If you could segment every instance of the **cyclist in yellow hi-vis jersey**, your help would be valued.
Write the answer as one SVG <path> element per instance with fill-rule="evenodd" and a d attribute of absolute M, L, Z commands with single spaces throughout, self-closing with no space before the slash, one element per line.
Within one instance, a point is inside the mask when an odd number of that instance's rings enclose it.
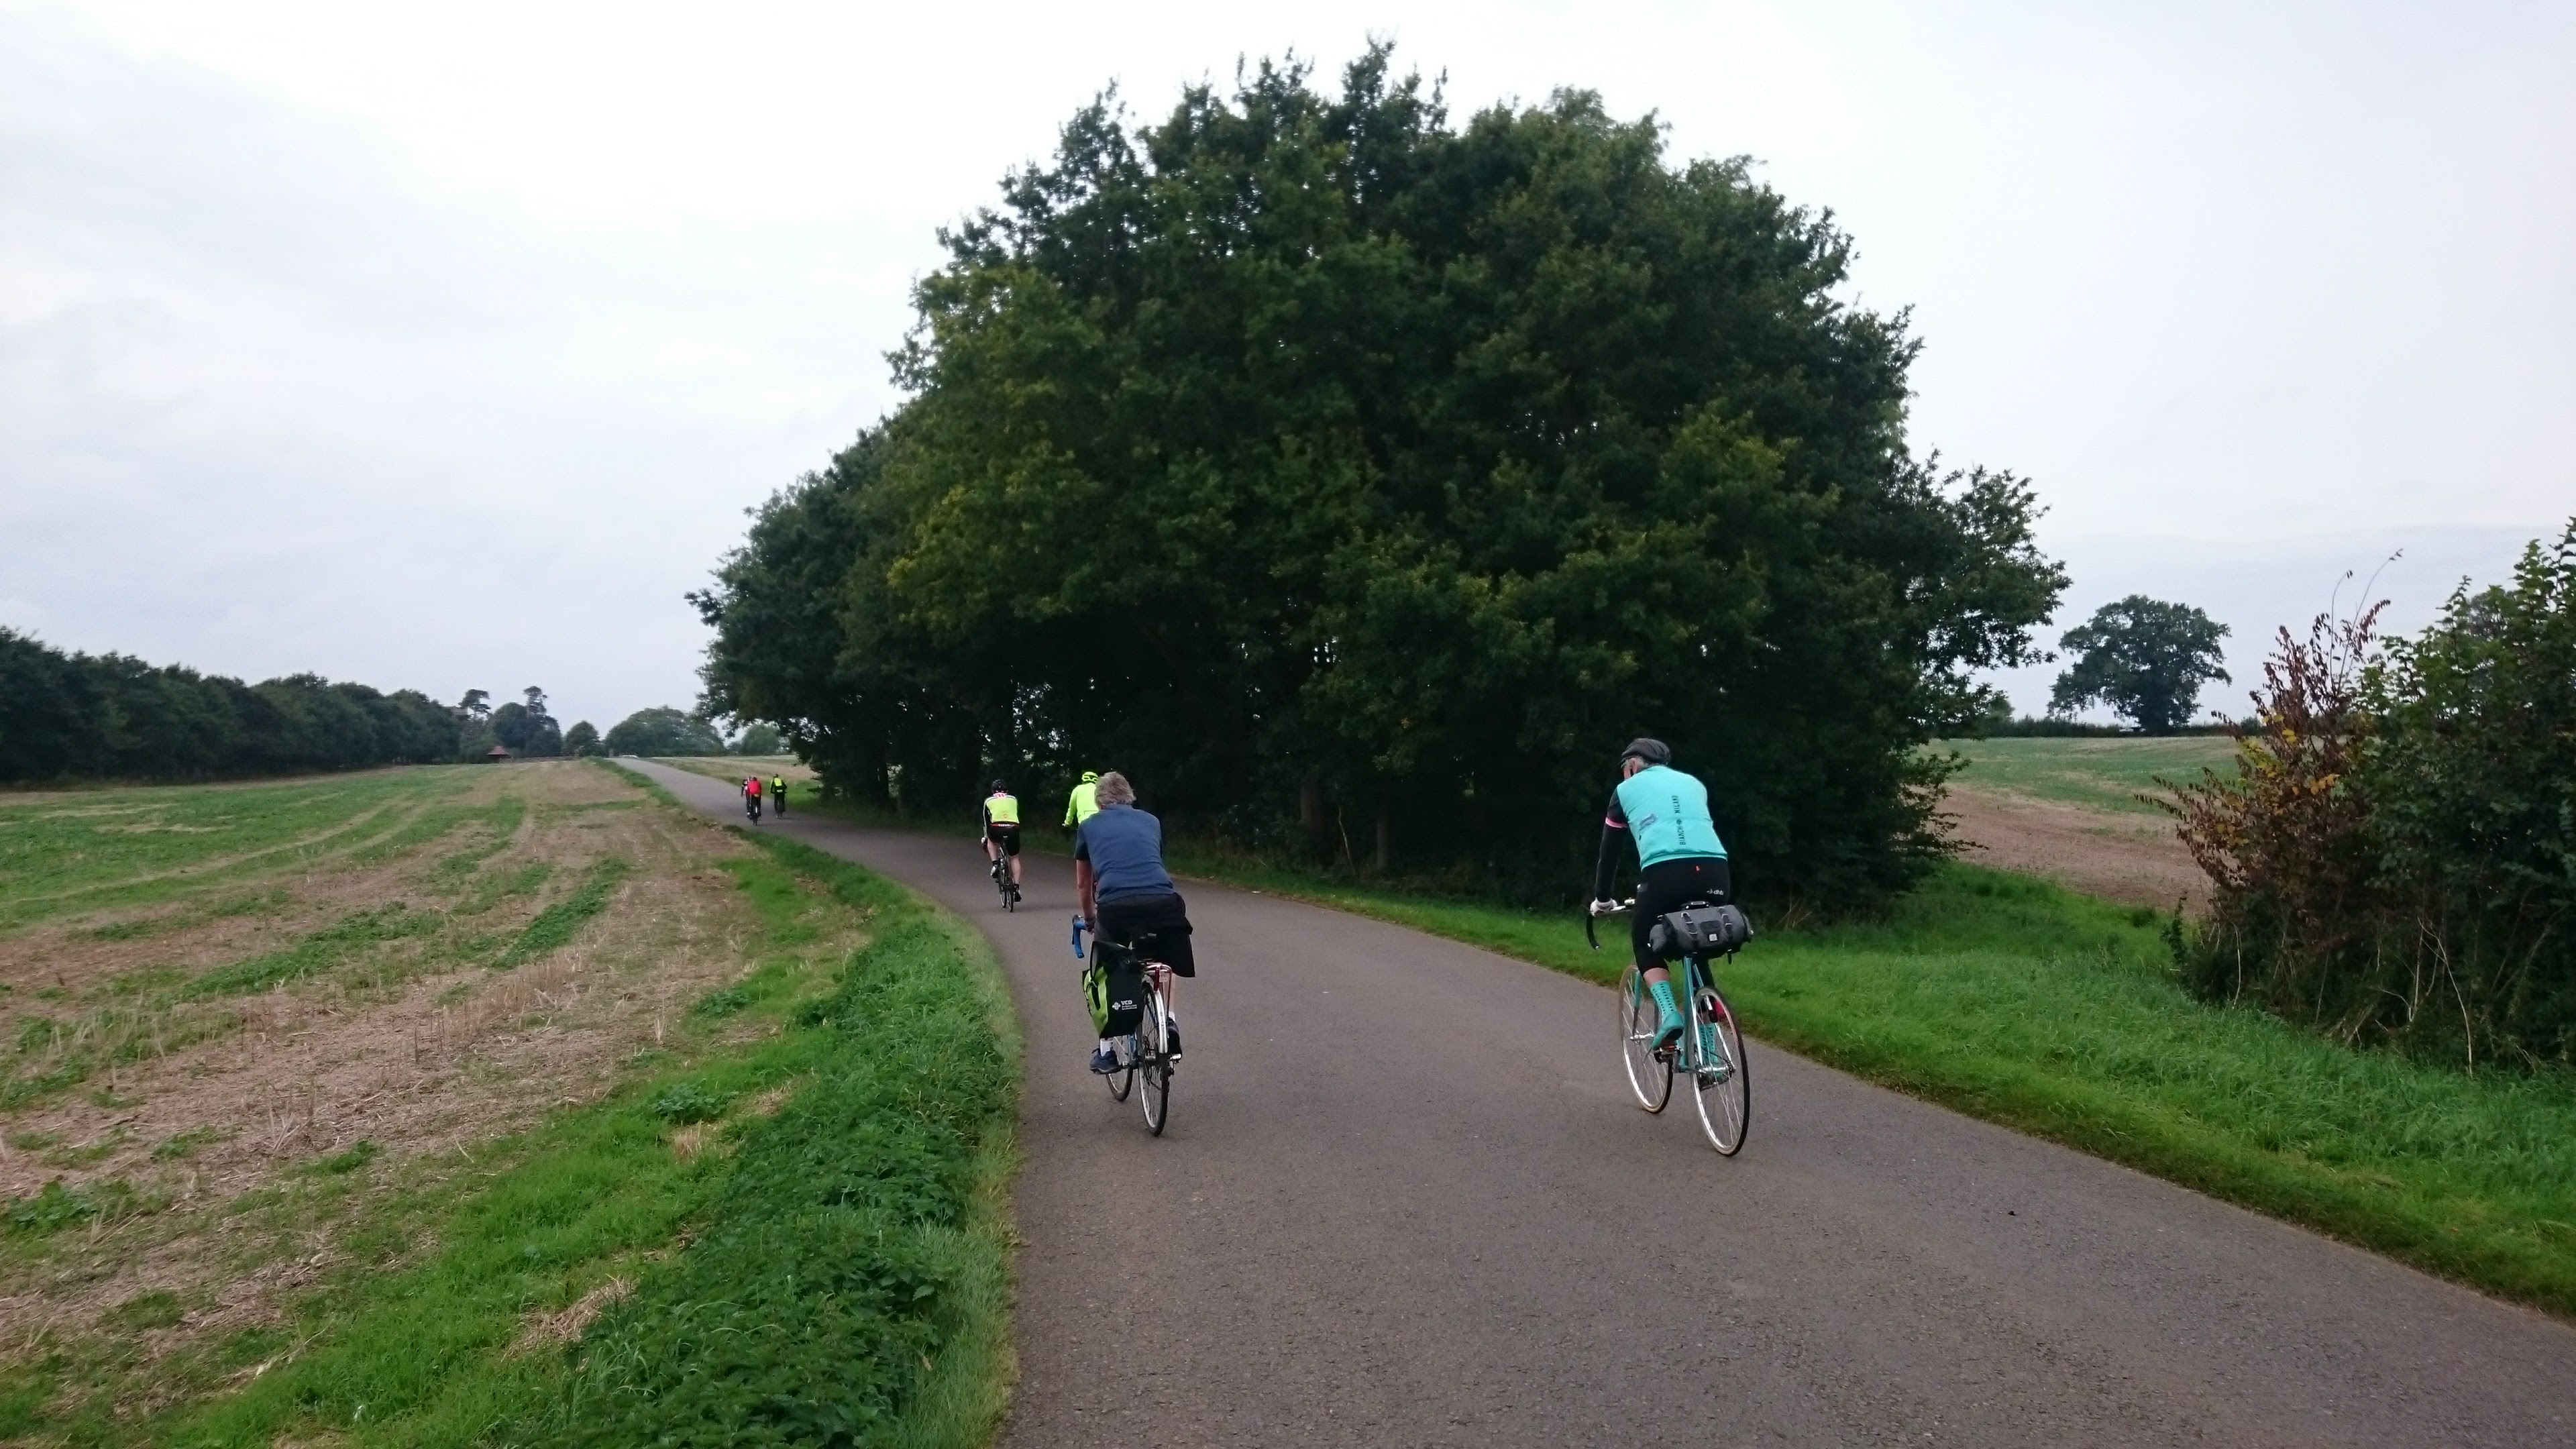
<path fill-rule="evenodd" d="M 769 793 L 772 807 L 778 816 L 783 819 L 787 814 L 787 783 L 782 775 L 774 775 L 772 779 Z"/>
<path fill-rule="evenodd" d="M 1097 771 L 1084 771 L 1077 785 L 1070 793 L 1062 825 L 1069 830 L 1075 829 L 1100 809 L 1097 799 L 1097 783 L 1100 777 Z"/>
<path fill-rule="evenodd" d="M 1002 861 L 1008 860 L 1011 893 L 1016 900 L 1022 880 L 1019 802 L 1008 791 L 1004 780 L 997 779 L 992 782 L 992 792 L 984 799 L 982 811 L 984 845 L 996 882 L 1001 879 Z"/>

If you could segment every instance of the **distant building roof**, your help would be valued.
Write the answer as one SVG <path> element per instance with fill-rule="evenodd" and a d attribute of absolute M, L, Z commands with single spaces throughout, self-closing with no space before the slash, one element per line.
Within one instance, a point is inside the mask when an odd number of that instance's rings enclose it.
<path fill-rule="evenodd" d="M 512 757 L 512 753 L 507 747 L 497 744 L 487 751 L 486 759 L 504 759 Z"/>

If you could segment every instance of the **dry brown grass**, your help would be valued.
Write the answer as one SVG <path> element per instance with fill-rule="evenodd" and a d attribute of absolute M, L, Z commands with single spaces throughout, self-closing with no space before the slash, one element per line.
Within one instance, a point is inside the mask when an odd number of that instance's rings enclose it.
<path fill-rule="evenodd" d="M 2180 902 L 2195 912 L 2205 907 L 2208 880 L 2176 837 L 2171 822 L 2163 816 L 2116 813 L 1953 780 L 1942 810 L 1953 819 L 1968 862 L 2047 878 L 2072 889 L 2119 902 L 2171 910 Z"/>
<path fill-rule="evenodd" d="M 150 1211 L 70 1229 L 0 1263 L 0 1358 L 97 1326 L 108 1311 L 148 1293 L 173 1293 L 187 1308 L 180 1323 L 134 1336 L 148 1357 L 209 1333 L 273 1319 L 279 1298 L 342 1260 L 332 1228 L 242 1210 L 269 1189 L 311 1177 L 317 1161 L 370 1142 L 378 1155 L 345 1179 L 356 1196 L 425 1189 L 457 1173 L 486 1171 L 478 1150 L 533 1125 L 551 1108 L 595 1100 L 617 1082 L 621 1067 L 662 1044 L 697 998 L 747 971 L 753 911 L 719 863 L 748 849 L 723 830 L 652 805 L 610 772 L 568 762 L 515 765 L 474 783 L 478 797 L 514 790 L 529 806 L 517 835 L 481 864 L 482 879 L 551 866 L 542 892 L 500 902 L 454 929 L 503 943 L 548 903 L 570 894 L 602 856 L 631 863 L 608 906 L 563 949 L 507 972 L 488 968 L 495 949 L 461 959 L 398 959 L 413 943 L 393 943 L 385 957 L 246 997 L 200 1004 L 226 1018 L 223 1028 L 122 1063 L 70 1094 L 5 1115 L 0 1144 L 0 1197 L 25 1197 L 56 1177 L 79 1189 L 121 1180 Z M 194 972 L 284 944 L 351 911 L 401 900 L 420 910 L 453 909 L 459 896 L 432 883 L 435 861 L 460 843 L 449 838 L 369 866 L 329 861 L 225 889 L 282 892 L 278 905 L 254 918 L 212 918 L 134 939 L 98 940 L 95 918 L 55 921 L 10 940 L 7 977 L 81 998 L 142 975 Z"/>
<path fill-rule="evenodd" d="M 519 1335 L 506 1352 L 510 1356 L 518 1356 L 542 1348 L 559 1346 L 575 1342 L 604 1309 L 632 1295 L 635 1286 L 632 1279 L 617 1275 L 607 1280 L 558 1312 L 531 1315 Z"/>

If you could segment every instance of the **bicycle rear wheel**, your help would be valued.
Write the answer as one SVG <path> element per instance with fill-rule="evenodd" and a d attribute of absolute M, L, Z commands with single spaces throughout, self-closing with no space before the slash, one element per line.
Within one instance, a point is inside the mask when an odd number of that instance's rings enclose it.
<path fill-rule="evenodd" d="M 1139 1025 L 1136 1073 L 1142 1089 L 1138 1094 L 1145 1120 L 1152 1135 L 1161 1136 L 1168 1123 L 1168 1107 L 1173 1064 L 1168 1053 L 1168 1020 L 1160 993 L 1148 992 L 1144 1015 Z"/>
<path fill-rule="evenodd" d="M 1130 1047 L 1126 1063 L 1105 1076 L 1109 1093 L 1114 1101 L 1123 1102 L 1127 1100 L 1134 1086 L 1138 1074 L 1134 1051 Z"/>
<path fill-rule="evenodd" d="M 1703 1130 L 1714 1150 L 1731 1157 L 1742 1148 L 1749 1125 L 1750 1103 L 1749 1074 L 1741 1037 L 1730 1009 L 1713 984 L 1703 977 L 1691 997 L 1691 1041 L 1685 1044 L 1692 1075 L 1696 1107 Z"/>
<path fill-rule="evenodd" d="M 1653 1049 L 1661 1015 L 1638 968 L 1632 962 L 1624 973 L 1617 1001 L 1623 1063 L 1632 1089 L 1642 1109 L 1650 1113 L 1660 1113 L 1668 1103 L 1672 1085 L 1672 1068 L 1669 1059 L 1659 1059 Z"/>

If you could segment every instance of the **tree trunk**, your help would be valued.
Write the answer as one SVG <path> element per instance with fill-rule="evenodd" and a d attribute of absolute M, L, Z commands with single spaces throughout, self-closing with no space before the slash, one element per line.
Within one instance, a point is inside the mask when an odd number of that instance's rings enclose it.
<path fill-rule="evenodd" d="M 1299 816 L 1300 826 L 1311 842 L 1321 838 L 1326 828 L 1323 786 L 1319 775 L 1309 773 L 1302 782 L 1299 795 Z"/>
<path fill-rule="evenodd" d="M 1392 824 L 1391 811 L 1382 803 L 1377 809 L 1375 827 L 1375 868 L 1381 875 L 1391 871 L 1392 853 Z"/>

